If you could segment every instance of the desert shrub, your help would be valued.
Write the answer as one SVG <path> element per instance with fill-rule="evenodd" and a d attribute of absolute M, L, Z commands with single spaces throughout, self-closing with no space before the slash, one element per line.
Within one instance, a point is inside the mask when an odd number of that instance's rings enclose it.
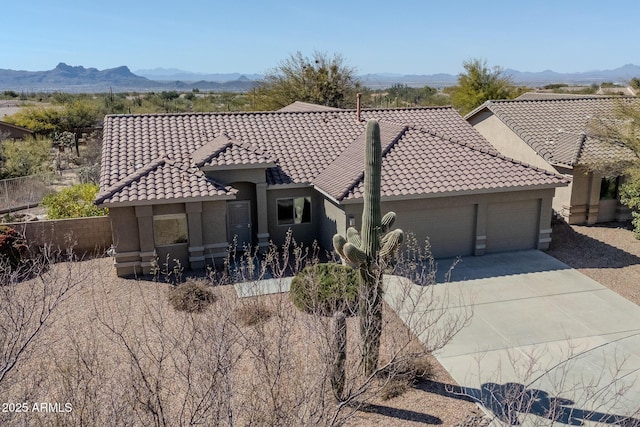
<path fill-rule="evenodd" d="M 8 264 L 12 270 L 18 267 L 22 260 L 26 258 L 28 250 L 28 248 L 22 236 L 14 229 L 8 226 L 0 225 L 0 265 Z"/>
<path fill-rule="evenodd" d="M 424 355 L 418 355 L 406 357 L 394 364 L 392 364 L 386 369 L 381 369 L 378 375 L 385 383 L 381 388 L 380 395 L 383 400 L 388 400 L 402 395 L 412 387 L 421 381 L 429 379 L 433 377 L 433 368 L 428 356 Z"/>
<path fill-rule="evenodd" d="M 107 215 L 108 210 L 99 208 L 93 203 L 99 188 L 96 184 L 86 183 L 62 189 L 59 193 L 55 193 L 45 196 L 42 203 L 47 209 L 47 214 L 50 219 L 75 218 Z"/>
<path fill-rule="evenodd" d="M 5 178 L 11 178 L 49 172 L 51 168 L 51 141 L 43 138 L 28 138 L 23 141 L 15 141 L 11 140 L 3 141 L 0 145 L 0 177 Z"/>
<path fill-rule="evenodd" d="M 330 317 L 336 311 L 342 311 L 348 316 L 354 315 L 357 311 L 359 282 L 357 271 L 349 267 L 336 264 L 318 264 L 306 267 L 293 278 L 289 294 L 292 301 L 298 309 L 311 313 L 316 313 Z"/>
<path fill-rule="evenodd" d="M 273 314 L 271 309 L 261 302 L 258 303 L 246 304 L 240 306 L 234 310 L 237 318 L 244 326 L 253 326 L 267 321 Z"/>
<path fill-rule="evenodd" d="M 205 311 L 210 305 L 216 301 L 216 296 L 205 282 L 200 280 L 187 280 L 187 281 L 171 288 L 169 292 L 169 301 L 172 307 L 176 310 L 192 313 L 196 312 L 199 313 Z"/>

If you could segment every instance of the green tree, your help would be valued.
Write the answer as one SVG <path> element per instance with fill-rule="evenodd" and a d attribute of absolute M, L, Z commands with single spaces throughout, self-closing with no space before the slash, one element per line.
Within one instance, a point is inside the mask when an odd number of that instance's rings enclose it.
<path fill-rule="evenodd" d="M 40 134 L 47 134 L 61 130 L 60 126 L 62 118 L 60 108 L 28 107 L 21 109 L 14 114 L 3 118 L 4 121 L 30 129 Z"/>
<path fill-rule="evenodd" d="M 509 99 L 517 96 L 517 91 L 510 77 L 504 75 L 501 67 L 497 66 L 490 68 L 484 60 L 476 59 L 464 61 L 463 66 L 465 71 L 458 76 L 458 84 L 451 89 L 451 100 L 454 107 L 462 114 L 468 113 L 488 100 L 495 99 Z"/>
<path fill-rule="evenodd" d="M 347 65 L 341 55 L 335 54 L 331 57 L 324 53 L 315 51 L 312 58 L 307 58 L 299 52 L 282 61 L 276 68 L 268 72 L 260 83 L 256 93 L 256 108 L 263 110 L 276 110 L 297 101 L 307 102 L 332 107 L 343 108 L 355 105 L 356 99 L 356 93 L 360 85 L 355 76 L 355 69 Z"/>
<path fill-rule="evenodd" d="M 97 207 L 93 202 L 99 189 L 98 185 L 89 183 L 84 184 L 79 184 L 72 187 L 66 188 L 57 193 L 46 195 L 42 203 L 47 209 L 47 214 L 50 219 L 73 218 L 107 215 L 108 211 L 106 208 L 102 209 Z"/>
<path fill-rule="evenodd" d="M 3 141 L 0 145 L 0 178 L 10 178 L 30 175 L 48 171 L 51 169 L 50 159 L 51 157 L 51 140 L 39 137 L 27 139 L 23 141 L 15 141 L 9 140 Z"/>

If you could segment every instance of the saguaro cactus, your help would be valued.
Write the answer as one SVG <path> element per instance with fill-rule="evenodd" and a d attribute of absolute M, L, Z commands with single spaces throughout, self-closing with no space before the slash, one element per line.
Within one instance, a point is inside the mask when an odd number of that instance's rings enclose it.
<path fill-rule="evenodd" d="M 388 231 L 397 217 L 392 211 L 382 217 L 380 203 L 381 164 L 382 158 L 379 124 L 376 120 L 371 120 L 367 123 L 364 182 L 364 200 L 361 233 L 351 226 L 347 231 L 347 237 L 338 234 L 333 237 L 334 248 L 346 264 L 360 270 L 360 299 L 359 303 L 362 367 L 366 376 L 372 374 L 377 367 L 382 323 L 382 271 L 402 242 L 403 236 L 402 230 Z"/>
<path fill-rule="evenodd" d="M 331 373 L 331 383 L 334 394 L 337 400 L 341 402 L 345 384 L 346 373 L 345 368 L 347 345 L 347 340 L 346 317 L 344 313 L 339 311 L 334 313 L 333 320 L 334 331 L 332 339 L 332 348 L 334 356 Z"/>

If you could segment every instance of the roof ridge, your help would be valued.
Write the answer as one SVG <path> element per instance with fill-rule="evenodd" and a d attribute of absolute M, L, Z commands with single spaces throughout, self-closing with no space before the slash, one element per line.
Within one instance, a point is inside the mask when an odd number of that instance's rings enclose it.
<path fill-rule="evenodd" d="M 345 198 L 353 188 L 361 182 L 364 176 L 364 153 L 363 146 L 366 145 L 366 127 L 362 132 L 347 145 L 331 163 L 330 163 L 313 179 L 312 184 L 321 189 L 324 185 L 331 186 L 331 190 L 327 189 L 323 190 L 339 201 Z M 381 152 L 382 152 L 383 159 L 393 147 L 409 129 L 407 125 L 390 122 L 385 120 L 379 121 L 381 137 L 381 141 L 389 141 L 383 144 Z M 350 160 L 345 165 L 345 155 L 351 159 L 351 154 L 356 156 L 355 161 Z M 390 138 L 388 134 L 389 131 L 393 132 Z M 335 176 L 340 175 L 336 183 Z"/>
<path fill-rule="evenodd" d="M 105 118 L 118 117 L 159 117 L 182 116 L 209 116 L 216 115 L 233 116 L 260 115 L 264 116 L 273 115 L 320 115 L 343 114 L 357 112 L 356 108 L 348 109 L 325 110 L 317 111 L 230 111 L 196 112 L 162 113 L 135 113 L 113 114 L 107 114 Z M 425 106 L 411 107 L 389 108 L 364 108 L 360 110 L 364 112 L 383 111 L 408 111 L 431 110 L 439 110 L 452 109 L 453 107 L 449 105 L 443 106 Z"/>
<path fill-rule="evenodd" d="M 110 186 L 96 196 L 95 204 L 99 204 L 119 191 L 166 163 L 172 166 L 176 163 L 175 161 L 165 157 L 161 157 L 147 163 L 147 164 L 121 179 Z"/>
<path fill-rule="evenodd" d="M 224 130 L 219 135 L 215 137 L 192 152 L 189 157 L 193 159 L 196 166 L 201 167 L 213 158 L 225 150 L 231 145 L 233 144 L 233 140 Z M 223 138 L 226 139 L 223 144 L 218 147 L 210 152 L 203 155 L 201 152 L 206 151 L 205 148 L 213 144 L 218 140 Z M 198 159 L 193 157 L 199 155 L 200 155 Z"/>
<path fill-rule="evenodd" d="M 401 127 L 402 128 L 391 140 L 385 147 L 382 147 L 381 154 L 381 159 L 384 159 L 386 156 L 402 137 L 405 135 L 409 128 L 409 126 L 405 124 L 397 123 L 391 121 L 385 120 L 379 120 L 377 124 L 384 123 L 388 123 L 392 125 Z M 353 188 L 361 182 L 364 178 L 365 172 L 363 167 L 362 172 L 358 176 L 340 196 L 338 200 L 344 199 Z M 366 134 L 366 128 L 365 131 Z"/>
<path fill-rule="evenodd" d="M 556 176 L 560 176 L 549 171 L 530 164 L 525 162 L 520 161 L 503 155 L 496 150 L 491 150 L 484 148 L 475 146 L 471 144 L 466 142 L 460 141 L 452 137 L 442 137 L 438 135 L 434 132 L 429 132 L 424 129 L 420 128 L 414 128 L 420 131 L 426 132 L 438 137 L 444 140 L 464 147 L 476 152 L 482 153 L 488 155 L 492 157 L 501 159 L 510 162 L 514 164 L 526 166 L 538 171 L 546 173 L 548 175 Z"/>

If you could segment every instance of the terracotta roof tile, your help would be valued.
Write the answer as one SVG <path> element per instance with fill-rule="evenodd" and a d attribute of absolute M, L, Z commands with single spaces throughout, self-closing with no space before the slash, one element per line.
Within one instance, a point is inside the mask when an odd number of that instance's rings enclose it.
<path fill-rule="evenodd" d="M 619 102 L 632 103 L 640 106 L 640 99 L 636 98 L 614 97 L 594 97 L 566 98 L 554 99 L 532 99 L 489 101 L 466 116 L 467 120 L 485 109 L 493 113 L 550 164 L 573 166 L 585 160 L 581 155 L 583 147 L 583 135 L 589 134 L 589 125 L 593 118 L 612 116 Z M 597 152 L 604 156 L 615 155 L 621 155 L 620 147 L 609 143 L 593 141 L 590 144 L 600 144 L 600 148 L 592 150 L 592 154 Z M 633 155 L 628 150 L 625 155 Z"/>
<path fill-rule="evenodd" d="M 567 184 L 568 180 L 558 175 L 547 172 L 499 155 L 493 150 L 484 149 L 450 139 L 444 139 L 421 129 L 412 128 L 407 131 L 385 156 L 382 166 L 382 175 L 381 196 L 386 197 L 393 197 L 425 194 L 466 192 L 487 189 L 516 189 L 533 186 L 561 186 Z M 361 178 L 345 196 L 346 200 L 363 197 L 364 182 Z M 421 158 L 420 162 L 411 161 L 417 155 Z"/>
<path fill-rule="evenodd" d="M 344 193 L 357 183 L 362 162 L 351 161 L 354 166 L 345 174 L 339 165 L 347 167 L 352 156 L 363 156 L 355 144 L 363 133 L 368 119 L 374 118 L 380 121 L 390 148 L 383 167 L 403 178 L 401 183 L 395 176 L 388 175 L 389 193 L 410 194 L 417 191 L 433 191 L 437 188 L 459 188 L 463 184 L 439 178 L 427 188 L 425 182 L 434 177 L 433 172 L 443 173 L 467 165 L 455 178 L 461 180 L 477 172 L 473 167 L 486 168 L 471 155 L 452 158 L 446 147 L 460 147 L 462 142 L 465 150 L 495 158 L 497 154 L 491 145 L 451 107 L 398 109 L 366 109 L 361 112 L 361 121 L 357 123 L 355 110 L 318 111 L 124 115 L 110 115 L 105 118 L 99 201 L 106 203 L 165 200 L 173 198 L 231 196 L 234 189 L 223 187 L 205 178 L 195 165 L 212 168 L 254 164 L 267 166 L 265 179 L 269 185 L 299 183 L 310 184 L 326 180 L 323 189 L 331 194 Z M 488 180 L 486 185 L 508 185 Z M 406 129 L 411 129 L 410 136 L 406 136 Z M 429 145 L 424 141 L 433 141 L 434 145 Z"/>

